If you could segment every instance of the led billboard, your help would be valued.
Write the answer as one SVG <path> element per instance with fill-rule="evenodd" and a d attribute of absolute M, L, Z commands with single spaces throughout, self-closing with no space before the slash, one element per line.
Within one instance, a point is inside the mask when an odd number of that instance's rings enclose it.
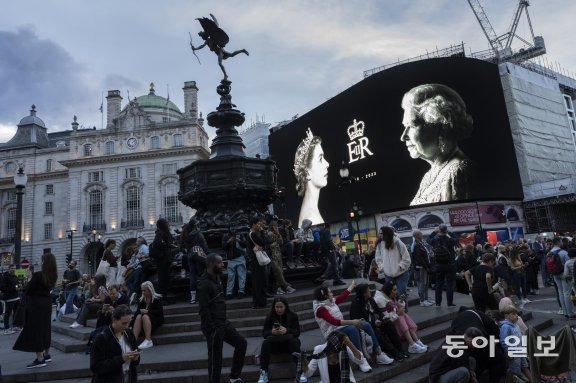
<path fill-rule="evenodd" d="M 313 224 L 343 220 L 356 202 L 364 214 L 392 211 L 417 206 L 477 200 L 522 200 L 523 194 L 497 65 L 478 60 L 458 57 L 424 60 L 393 67 L 370 76 L 271 134 L 269 138 L 270 153 L 279 168 L 278 183 L 284 190 L 283 197 L 274 205 L 277 214 L 291 219 L 299 227 L 303 219 L 310 219 Z M 343 164 L 348 170 L 352 184 L 346 184 L 340 174 Z"/>

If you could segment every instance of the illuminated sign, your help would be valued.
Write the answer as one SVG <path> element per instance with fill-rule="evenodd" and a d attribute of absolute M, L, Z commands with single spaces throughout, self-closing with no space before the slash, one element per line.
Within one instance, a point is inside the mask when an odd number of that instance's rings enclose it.
<path fill-rule="evenodd" d="M 352 125 L 347 128 L 347 133 L 349 137 L 350 141 L 347 145 L 348 146 L 349 162 L 350 163 L 363 159 L 367 156 L 372 156 L 373 154 L 368 147 L 369 143 L 368 137 L 364 137 L 364 130 L 365 126 L 363 121 L 359 121 L 357 122 L 355 118 Z"/>

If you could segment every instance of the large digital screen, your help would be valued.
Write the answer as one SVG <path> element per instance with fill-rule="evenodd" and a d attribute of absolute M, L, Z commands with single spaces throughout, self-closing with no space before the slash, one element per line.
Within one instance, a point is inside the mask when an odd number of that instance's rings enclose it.
<path fill-rule="evenodd" d="M 313 224 L 345 220 L 354 203 L 366 214 L 395 211 L 412 207 L 467 201 L 521 200 L 523 196 L 519 172 L 497 65 L 474 59 L 459 57 L 424 60 L 400 65 L 377 73 L 363 80 L 269 135 L 270 155 L 279 168 L 278 183 L 284 191 L 274 206 L 277 215 L 290 218 L 295 226 L 301 226 L 303 219 L 309 219 Z M 353 183 L 348 184 L 340 173 L 346 167 Z"/>

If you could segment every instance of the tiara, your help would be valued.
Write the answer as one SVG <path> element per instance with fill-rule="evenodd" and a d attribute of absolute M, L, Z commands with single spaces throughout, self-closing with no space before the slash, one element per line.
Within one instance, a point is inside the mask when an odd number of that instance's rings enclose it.
<path fill-rule="evenodd" d="M 297 149 L 295 158 L 294 167 L 294 172 L 297 177 L 298 175 L 298 169 L 302 166 L 307 153 L 309 149 L 311 143 L 314 136 L 310 128 L 308 128 L 305 135 L 307 135 L 299 145 Z"/>

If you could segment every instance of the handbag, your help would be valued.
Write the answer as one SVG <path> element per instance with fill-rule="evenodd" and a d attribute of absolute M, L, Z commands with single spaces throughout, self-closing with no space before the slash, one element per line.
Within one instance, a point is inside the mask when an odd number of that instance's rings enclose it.
<path fill-rule="evenodd" d="M 96 274 L 103 274 L 107 276 L 108 276 L 110 268 L 110 263 L 109 265 L 108 261 L 103 258 L 102 258 L 99 264 L 97 269 Z"/>
<path fill-rule="evenodd" d="M 251 235 L 252 234 L 250 231 L 249 236 L 251 240 L 254 244 L 254 250 L 256 258 L 257 261 L 260 266 L 264 266 L 270 263 L 271 262 L 270 258 L 266 252 L 258 245 L 254 242 Z"/>

